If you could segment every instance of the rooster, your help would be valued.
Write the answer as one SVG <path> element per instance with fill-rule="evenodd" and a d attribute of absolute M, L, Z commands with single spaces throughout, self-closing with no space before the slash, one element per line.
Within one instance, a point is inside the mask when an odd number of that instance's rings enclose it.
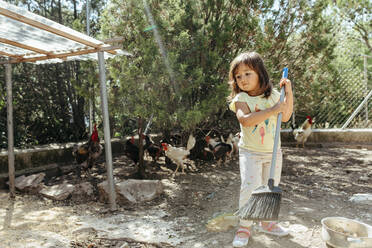
<path fill-rule="evenodd" d="M 298 147 L 299 143 L 302 143 L 303 149 L 304 147 L 304 143 L 305 143 L 312 132 L 312 130 L 311 128 L 313 124 L 313 120 L 310 116 L 306 116 L 306 119 L 302 125 L 298 128 L 297 129 L 292 126 L 293 132 L 294 137 L 297 142 L 296 147 Z"/>
<path fill-rule="evenodd" d="M 226 142 L 219 142 L 209 136 L 205 136 L 207 137 L 205 138 L 208 145 L 208 148 L 205 148 L 206 151 L 211 151 L 218 162 L 218 167 L 221 163 L 222 161 L 224 164 L 227 156 L 231 157 L 230 156 L 230 155 L 233 149 L 232 138 L 233 138 L 232 135 L 229 135 L 229 137 Z"/>
<path fill-rule="evenodd" d="M 87 170 L 93 167 L 94 164 L 97 158 L 101 155 L 102 151 L 102 146 L 101 146 L 96 125 L 94 125 L 94 129 L 88 142 L 84 144 L 79 146 L 75 145 L 73 148 L 73 156 L 75 157 L 77 164 L 82 164 L 82 167 Z M 78 172 L 79 176 L 80 174 L 80 169 Z"/>
<path fill-rule="evenodd" d="M 184 161 L 189 154 L 190 154 L 190 150 L 195 146 L 196 140 L 193 136 L 194 135 L 190 134 L 187 144 L 187 148 L 181 147 L 174 147 L 167 143 L 163 143 L 161 144 L 165 153 L 166 157 L 167 157 L 177 164 L 177 168 L 174 172 L 174 176 L 176 174 L 180 166 L 182 167 L 182 172 L 184 175 Z"/>

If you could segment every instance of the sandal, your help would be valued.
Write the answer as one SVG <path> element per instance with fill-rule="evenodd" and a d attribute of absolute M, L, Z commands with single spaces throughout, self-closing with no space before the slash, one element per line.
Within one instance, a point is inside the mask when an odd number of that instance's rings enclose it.
<path fill-rule="evenodd" d="M 243 247 L 247 245 L 250 237 L 251 236 L 251 232 L 248 228 L 244 227 L 239 227 L 239 229 L 237 231 L 233 241 L 233 247 Z M 245 237 L 242 237 L 238 235 L 241 233 L 245 234 Z"/>
<path fill-rule="evenodd" d="M 260 232 L 261 232 L 277 236 L 281 237 L 284 236 L 288 235 L 289 233 L 288 229 L 282 227 L 278 224 L 275 222 L 271 222 L 263 227 L 262 222 L 260 222 L 258 226 L 255 228 Z"/>

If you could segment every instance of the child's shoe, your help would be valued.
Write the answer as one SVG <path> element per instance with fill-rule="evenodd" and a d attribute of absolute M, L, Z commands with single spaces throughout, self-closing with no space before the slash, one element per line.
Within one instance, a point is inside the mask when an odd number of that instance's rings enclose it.
<path fill-rule="evenodd" d="M 248 228 L 244 227 L 239 227 L 239 228 L 236 233 L 233 242 L 233 247 L 245 247 L 248 243 L 249 239 L 251 235 L 251 231 Z M 245 234 L 243 235 L 238 235 L 240 234 Z"/>
<path fill-rule="evenodd" d="M 285 236 L 289 234 L 289 233 L 288 229 L 282 227 L 278 224 L 275 222 L 263 222 L 265 223 L 260 222 L 258 226 L 255 228 L 260 232 L 261 232 L 273 235 L 280 236 Z"/>

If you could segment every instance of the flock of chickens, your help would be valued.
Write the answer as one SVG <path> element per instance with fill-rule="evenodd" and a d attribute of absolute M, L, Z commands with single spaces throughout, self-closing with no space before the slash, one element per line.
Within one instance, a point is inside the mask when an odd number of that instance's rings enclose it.
<path fill-rule="evenodd" d="M 230 156 L 237 144 L 234 144 L 233 136 L 231 133 L 226 142 L 214 139 L 207 135 L 204 140 L 200 139 L 197 140 L 192 134 L 189 135 L 186 147 L 176 146 L 173 141 L 166 140 L 162 140 L 159 145 L 154 143 L 148 135 L 144 135 L 143 140 L 143 148 L 152 159 L 153 162 L 157 162 L 160 156 L 164 156 L 166 164 L 173 162 L 177 165 L 177 167 L 173 174 L 176 174 L 181 167 L 183 174 L 185 167 L 184 163 L 187 157 L 192 157 L 207 160 L 211 158 L 218 160 L 218 163 L 225 162 L 226 158 Z M 133 161 L 135 165 L 139 162 L 139 149 L 135 141 L 133 136 L 125 142 L 124 154 Z M 200 149 L 200 145 L 202 147 L 204 142 L 204 149 Z"/>
<path fill-rule="evenodd" d="M 153 163 L 156 163 L 160 156 L 164 156 L 166 164 L 173 162 L 177 165 L 177 167 L 173 174 L 176 174 L 181 166 L 182 173 L 184 173 L 185 166 L 184 164 L 187 157 L 193 158 L 193 159 L 197 158 L 205 160 L 216 160 L 218 165 L 225 162 L 227 158 L 232 159 L 232 154 L 237 154 L 238 148 L 239 136 L 230 133 L 226 141 L 225 141 L 222 135 L 220 140 L 209 136 L 195 138 L 192 134 L 190 134 L 186 147 L 176 146 L 173 141 L 163 140 L 158 144 L 154 143 L 148 135 L 143 135 L 143 149 L 152 159 Z M 79 167 L 78 173 L 80 177 L 80 168 L 87 171 L 92 168 L 96 160 L 101 154 L 103 149 L 99 139 L 96 125 L 88 142 L 79 146 L 74 146 L 73 150 L 73 154 Z M 312 132 L 311 128 L 313 124 L 313 119 L 308 115 L 302 125 L 298 127 L 292 126 L 294 138 L 297 142 L 297 148 L 300 143 L 304 147 L 305 143 Z M 139 148 L 135 141 L 133 135 L 131 138 L 127 139 L 125 143 L 124 154 L 134 162 L 134 166 L 138 164 L 139 158 Z"/>

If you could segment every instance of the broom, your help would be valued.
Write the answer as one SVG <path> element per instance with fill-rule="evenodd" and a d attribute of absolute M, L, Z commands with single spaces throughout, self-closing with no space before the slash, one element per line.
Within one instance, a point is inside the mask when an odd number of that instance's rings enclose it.
<path fill-rule="evenodd" d="M 268 181 L 268 185 L 263 185 L 259 187 L 253 191 L 251 196 L 246 204 L 241 208 L 237 211 L 237 215 L 242 219 L 249 220 L 277 220 L 279 215 L 282 190 L 278 187 L 274 186 L 274 180 L 277 149 L 279 141 L 281 121 L 282 119 L 282 113 L 279 113 L 277 119 L 277 123 L 274 141 L 272 161 L 271 160 L 270 176 Z M 281 90 L 280 101 L 282 102 L 284 99 L 285 91 L 283 86 Z M 285 67 L 283 70 L 283 78 L 287 78 L 288 74 L 288 68 Z"/>

